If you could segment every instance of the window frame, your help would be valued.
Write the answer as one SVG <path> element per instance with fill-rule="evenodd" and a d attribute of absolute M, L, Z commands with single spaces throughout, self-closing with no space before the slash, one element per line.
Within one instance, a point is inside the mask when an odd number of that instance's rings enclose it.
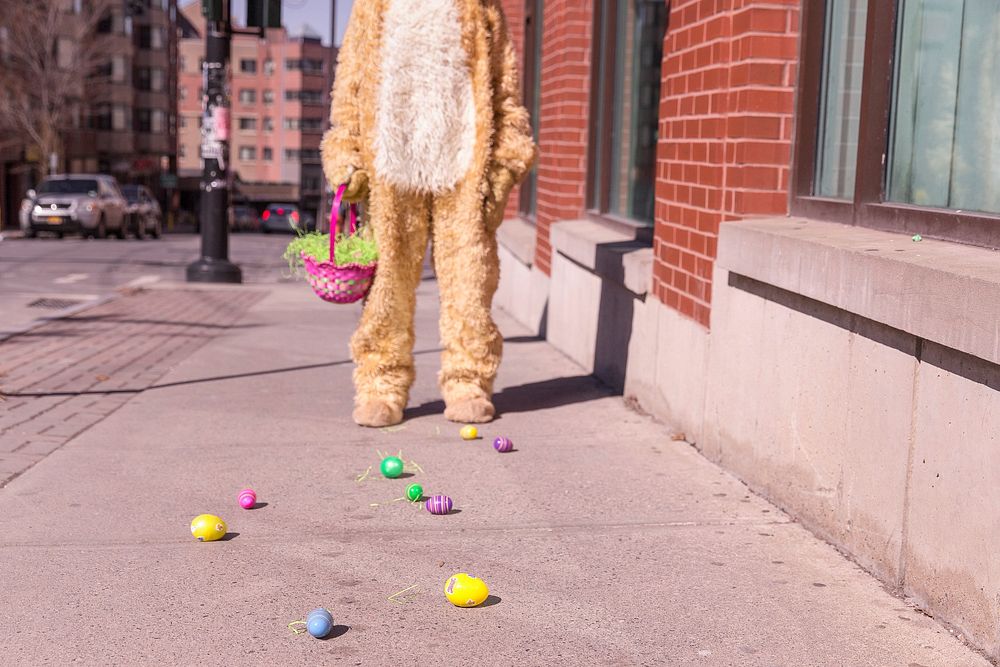
<path fill-rule="evenodd" d="M 823 69 L 826 2 L 805 2 L 802 7 L 798 94 L 790 193 L 790 213 L 795 216 L 826 220 L 891 232 L 920 235 L 932 238 L 991 248 L 1000 248 L 1000 213 L 972 212 L 926 207 L 886 200 L 888 152 L 895 64 L 899 2 L 882 3 L 869 0 L 866 22 L 855 189 L 852 201 L 814 196 L 817 172 L 816 165 L 819 136 L 820 101 Z"/>

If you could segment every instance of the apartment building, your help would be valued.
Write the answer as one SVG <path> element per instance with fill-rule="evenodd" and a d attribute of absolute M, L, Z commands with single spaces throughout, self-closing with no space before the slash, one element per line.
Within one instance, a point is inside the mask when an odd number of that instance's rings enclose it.
<path fill-rule="evenodd" d="M 318 35 L 291 36 L 282 28 L 267 30 L 264 40 L 252 35 L 234 34 L 231 49 L 231 125 L 230 160 L 233 173 L 233 201 L 261 207 L 272 202 L 297 203 L 305 210 L 317 210 L 324 187 L 319 155 L 319 148 L 329 103 L 328 76 L 335 59 L 333 48 L 323 45 Z M 186 191 L 196 189 L 201 170 L 199 151 L 203 91 L 201 69 L 204 56 L 204 23 L 199 2 L 192 2 L 180 9 L 184 24 L 179 37 L 178 90 L 179 126 L 179 172 Z"/>
<path fill-rule="evenodd" d="M 141 183 L 148 186 L 158 195 L 165 210 L 170 210 L 176 171 L 176 0 L 130 0 L 112 6 L 94 28 L 105 39 L 109 56 L 81 84 L 85 89 L 82 103 L 72 116 L 72 124 L 63 137 L 63 155 L 57 157 L 56 171 L 75 172 L 102 172 L 114 175 L 123 183 Z M 40 171 L 39 164 L 50 158 L 36 154 L 31 144 L 15 134 L 3 137 L 0 158 L 0 218 L 6 228 L 17 225 L 16 212 L 25 191 L 34 185 Z M 67 3 L 64 21 L 78 20 L 79 3 Z"/>

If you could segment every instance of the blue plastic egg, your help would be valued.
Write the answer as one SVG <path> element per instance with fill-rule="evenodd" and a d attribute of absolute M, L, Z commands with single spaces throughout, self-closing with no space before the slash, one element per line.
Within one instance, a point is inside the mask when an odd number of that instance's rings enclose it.
<path fill-rule="evenodd" d="M 306 620 L 307 631 L 314 637 L 319 638 L 326 637 L 331 631 L 333 627 L 333 622 L 332 615 L 324 608 L 317 608 L 309 613 Z"/>

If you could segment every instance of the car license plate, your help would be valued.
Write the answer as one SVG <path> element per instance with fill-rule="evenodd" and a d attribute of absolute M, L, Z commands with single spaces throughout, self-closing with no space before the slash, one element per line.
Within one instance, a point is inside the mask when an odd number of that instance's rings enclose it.
<path fill-rule="evenodd" d="M 55 216 L 50 216 L 52 217 L 48 217 L 48 222 L 54 224 L 60 224 L 63 222 L 63 218 Z"/>

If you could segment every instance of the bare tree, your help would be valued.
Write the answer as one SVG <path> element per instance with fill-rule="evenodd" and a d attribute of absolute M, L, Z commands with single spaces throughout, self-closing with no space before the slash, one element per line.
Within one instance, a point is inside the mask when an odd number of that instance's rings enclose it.
<path fill-rule="evenodd" d="M 35 147 L 41 158 L 43 174 L 49 172 L 53 154 L 57 165 L 62 154 L 65 134 L 84 121 L 80 115 L 86 111 L 88 86 L 101 78 L 110 76 L 110 58 L 122 49 L 120 43 L 98 28 L 114 20 L 116 7 L 121 17 L 122 2 L 113 0 L 0 0 L 0 135 L 8 139 L 16 133 L 27 145 Z"/>

